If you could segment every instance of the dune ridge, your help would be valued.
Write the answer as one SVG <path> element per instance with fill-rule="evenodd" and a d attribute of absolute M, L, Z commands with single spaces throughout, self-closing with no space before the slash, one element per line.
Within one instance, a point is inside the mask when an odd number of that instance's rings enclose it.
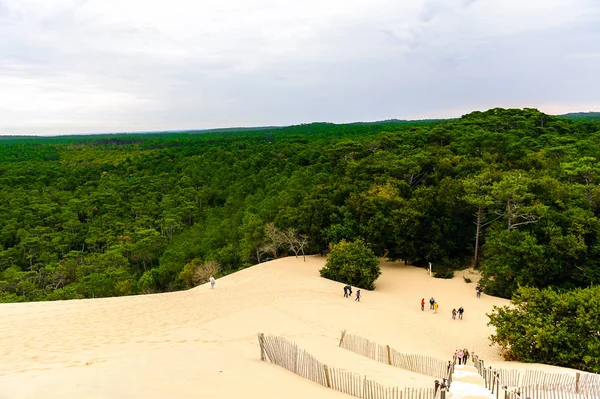
<path fill-rule="evenodd" d="M 480 355 L 489 364 L 504 363 L 495 348 L 490 347 L 487 338 L 492 331 L 485 315 L 495 305 L 506 305 L 509 301 L 484 295 L 476 299 L 474 283 L 467 284 L 462 277 L 466 270 L 450 280 L 433 279 L 425 270 L 395 262 L 381 262 L 383 272 L 373 292 L 365 291 L 360 303 L 343 297 L 343 284 L 320 278 L 318 271 L 324 264 L 325 258 L 310 255 L 305 262 L 300 258 L 288 257 L 261 264 L 218 279 L 214 290 L 207 284 L 187 291 L 150 295 L 82 300 L 15 304 L 0 304 L 0 399 L 43 398 L 162 398 L 167 397 L 190 398 L 219 398 L 245 396 L 266 398 L 347 397 L 341 393 L 329 390 L 261 360 L 256 336 L 258 332 L 288 337 L 325 363 L 357 373 L 376 377 L 378 382 L 390 385 L 417 387 L 430 387 L 434 378 L 391 367 L 337 347 L 342 329 L 408 353 L 418 353 L 448 359 L 457 347 L 466 347 Z M 439 314 L 420 310 L 420 300 L 433 296 L 440 304 Z M 464 320 L 451 320 L 451 309 L 465 307 Z M 510 367 L 557 369 L 552 366 L 511 364 Z M 468 274 L 474 282 L 478 276 Z"/>

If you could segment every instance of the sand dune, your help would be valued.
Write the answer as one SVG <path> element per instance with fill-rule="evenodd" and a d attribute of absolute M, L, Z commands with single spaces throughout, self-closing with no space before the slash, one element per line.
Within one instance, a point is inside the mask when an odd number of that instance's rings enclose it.
<path fill-rule="evenodd" d="M 364 291 L 361 303 L 343 297 L 342 284 L 320 278 L 317 270 L 324 265 L 325 258 L 311 256 L 304 261 L 291 257 L 265 263 L 219 279 L 213 291 L 207 284 L 185 292 L 114 298 L 18 304 L 0 304 L 0 399 L 41 398 L 198 398 L 258 397 L 265 398 L 349 397 L 305 380 L 274 365 L 261 362 L 256 337 L 257 332 L 286 336 L 327 364 L 367 375 L 383 384 L 418 387 L 434 385 L 432 378 L 386 366 L 337 347 L 340 331 L 345 330 L 408 353 L 421 353 L 449 359 L 457 347 L 468 347 L 492 364 L 503 363 L 495 349 L 490 347 L 487 338 L 491 332 L 485 314 L 495 305 L 506 305 L 508 301 L 483 295 L 481 299 L 476 299 L 474 283 L 466 284 L 460 272 L 451 280 L 433 279 L 424 270 L 395 263 L 382 262 L 383 272 L 373 292 Z M 433 296 L 440 304 L 439 314 L 420 310 L 420 300 Z M 451 309 L 465 307 L 464 321 L 451 320 Z M 520 367 L 551 367 L 521 364 Z M 477 275 L 468 275 L 474 282 Z"/>

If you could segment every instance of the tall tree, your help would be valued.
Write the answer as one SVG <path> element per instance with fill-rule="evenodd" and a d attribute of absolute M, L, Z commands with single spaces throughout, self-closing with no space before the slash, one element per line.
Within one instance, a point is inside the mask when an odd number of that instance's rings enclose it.
<path fill-rule="evenodd" d="M 491 194 L 499 207 L 495 211 L 496 215 L 505 217 L 507 225 L 507 230 L 511 231 L 521 226 L 538 222 L 543 217 L 548 207 L 536 200 L 534 196 L 530 191 L 532 180 L 526 176 L 520 171 L 512 171 L 504 174 L 500 180 L 492 185 L 491 190 Z"/>
<path fill-rule="evenodd" d="M 476 226 L 474 254 L 472 260 L 472 267 L 478 267 L 479 263 L 479 256 L 480 240 L 482 236 L 483 229 L 495 221 L 502 217 L 502 215 L 497 215 L 493 218 L 488 218 L 488 211 L 494 204 L 494 199 L 491 194 L 492 188 L 492 178 L 490 173 L 488 172 L 464 180 L 463 182 L 466 192 L 465 201 L 475 208 L 475 220 L 474 222 Z"/>

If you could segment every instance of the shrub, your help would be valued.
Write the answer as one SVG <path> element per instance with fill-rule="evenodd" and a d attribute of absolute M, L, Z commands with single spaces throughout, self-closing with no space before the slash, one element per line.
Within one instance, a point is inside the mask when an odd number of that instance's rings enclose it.
<path fill-rule="evenodd" d="M 185 265 L 182 271 L 179 275 L 179 277 L 188 289 L 208 282 L 211 275 L 214 276 L 220 271 L 220 267 L 218 263 L 212 261 L 204 263 L 199 259 L 195 258 L 190 262 Z"/>
<path fill-rule="evenodd" d="M 319 271 L 322 277 L 336 281 L 353 285 L 353 286 L 370 290 L 374 289 L 374 282 L 380 276 L 381 272 L 379 264 L 379 260 L 372 250 L 367 247 L 364 241 L 360 240 L 349 242 L 342 240 L 334 245 L 328 255 L 326 265 Z"/>
<path fill-rule="evenodd" d="M 463 278 L 466 284 L 467 283 L 471 283 L 472 281 L 470 278 L 463 276 Z"/>
<path fill-rule="evenodd" d="M 525 362 L 535 362 L 575 368 L 596 373 L 600 372 L 600 306 L 598 300 L 600 296 L 600 286 L 574 290 L 562 293 L 549 289 L 540 289 L 520 286 L 511 299 L 512 306 L 496 307 L 488 316 L 490 320 L 488 324 L 495 327 L 496 331 L 490 338 L 492 343 L 499 346 L 505 358 Z"/>
<path fill-rule="evenodd" d="M 47 297 L 48 300 L 61 300 L 80 299 L 85 297 L 77 291 L 77 284 L 72 284 L 61 288 L 57 289 L 49 293 Z"/>
<path fill-rule="evenodd" d="M 435 278 L 450 279 L 454 277 L 454 270 L 451 269 L 446 267 L 439 267 L 435 270 L 434 270 L 433 274 Z"/>
<path fill-rule="evenodd" d="M 156 274 L 154 269 L 150 269 L 145 272 L 140 278 L 137 283 L 137 290 L 143 294 L 151 294 L 157 292 L 156 287 L 154 276 Z"/>
<path fill-rule="evenodd" d="M 454 277 L 455 270 L 463 269 L 464 267 L 460 259 L 445 257 L 441 259 L 437 260 L 433 266 L 433 275 L 435 278 L 450 279 Z"/>

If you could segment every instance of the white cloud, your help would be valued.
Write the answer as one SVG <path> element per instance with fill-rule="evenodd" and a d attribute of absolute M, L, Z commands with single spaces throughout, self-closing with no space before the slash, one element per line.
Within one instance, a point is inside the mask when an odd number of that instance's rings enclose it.
<path fill-rule="evenodd" d="M 136 1 L 131 0 L 0 0 L 0 133 L 48 133 L 120 130 L 147 130 L 244 125 L 287 124 L 317 120 L 340 121 L 445 116 L 457 110 L 482 109 L 482 106 L 551 104 L 558 109 L 579 106 L 589 109 L 597 103 L 600 31 L 600 7 L 594 0 L 502 0 L 397 0 L 306 0 L 302 2 L 285 0 Z"/>

